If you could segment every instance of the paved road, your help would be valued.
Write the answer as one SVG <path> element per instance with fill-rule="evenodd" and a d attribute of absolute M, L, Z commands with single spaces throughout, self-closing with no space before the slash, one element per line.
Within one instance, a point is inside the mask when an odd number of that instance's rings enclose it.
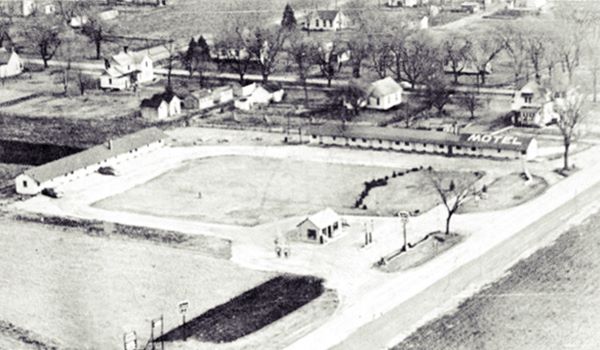
<path fill-rule="evenodd" d="M 590 215 L 596 208 L 583 209 L 594 203 L 600 195 L 600 182 L 592 187 L 536 221 L 491 250 L 486 254 L 464 265 L 407 301 L 399 305 L 378 319 L 360 328 L 343 342 L 337 345 L 334 349 L 386 349 L 406 336 L 434 310 L 439 308 L 450 307 L 448 301 L 455 305 L 466 290 L 473 289 L 473 284 L 480 286 L 486 282 L 492 281 L 500 277 L 506 269 L 533 251 L 530 247 L 538 246 L 540 242 L 548 243 L 552 241 L 569 227 L 569 219 L 578 214 Z"/>

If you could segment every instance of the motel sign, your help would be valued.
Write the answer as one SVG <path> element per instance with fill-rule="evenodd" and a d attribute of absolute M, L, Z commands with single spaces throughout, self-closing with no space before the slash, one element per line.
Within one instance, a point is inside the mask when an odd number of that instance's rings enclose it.
<path fill-rule="evenodd" d="M 466 142 L 472 142 L 490 144 L 497 144 L 510 145 L 521 146 L 522 144 L 521 140 L 515 136 L 498 135 L 482 134 L 470 134 L 467 138 Z"/>

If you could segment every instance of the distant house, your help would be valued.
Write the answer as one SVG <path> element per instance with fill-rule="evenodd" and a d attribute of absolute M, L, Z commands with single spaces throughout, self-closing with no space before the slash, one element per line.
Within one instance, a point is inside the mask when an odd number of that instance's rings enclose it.
<path fill-rule="evenodd" d="M 150 99 L 143 99 L 141 105 L 141 113 L 144 118 L 152 120 L 161 120 L 177 116 L 181 114 L 181 100 L 173 93 L 168 93 L 166 92 L 153 95 Z"/>
<path fill-rule="evenodd" d="M 70 26 L 73 28 L 80 28 L 84 26 L 84 25 L 88 23 L 89 19 L 87 16 L 76 16 L 72 17 L 69 23 L 69 27 Z"/>
<path fill-rule="evenodd" d="M 157 128 L 149 128 L 118 138 L 71 155 L 27 170 L 15 178 L 16 193 L 36 195 L 45 188 L 52 188 L 97 171 L 99 167 L 116 164 L 146 152 L 150 152 L 163 146 L 168 136 Z"/>
<path fill-rule="evenodd" d="M 186 89 L 181 88 L 178 88 L 174 89 L 174 94 L 180 99 L 181 103 L 181 107 L 184 109 L 188 109 L 192 110 L 194 109 L 198 109 L 199 102 L 197 97 L 192 93 Z"/>
<path fill-rule="evenodd" d="M 237 87 L 234 91 L 234 95 L 237 97 L 246 97 L 252 94 L 252 92 L 256 89 L 257 85 L 256 83 L 251 83 L 246 85 Z"/>
<path fill-rule="evenodd" d="M 340 216 L 330 208 L 327 208 L 317 213 L 309 216 L 297 225 L 298 234 L 301 239 L 312 242 L 323 244 L 341 234 L 342 228 L 342 222 Z"/>
<path fill-rule="evenodd" d="M 98 16 L 101 20 L 108 21 L 117 18 L 119 14 L 118 10 L 114 9 L 109 9 L 111 10 L 106 10 L 99 13 L 98 12 Z"/>
<path fill-rule="evenodd" d="M 23 63 L 19 55 L 13 50 L 9 51 L 3 48 L 0 48 L 0 78 L 6 78 L 18 75 L 22 73 L 24 68 Z"/>
<path fill-rule="evenodd" d="M 303 24 L 303 29 L 310 31 L 337 31 L 349 28 L 351 25 L 351 19 L 340 10 L 317 10 L 311 12 L 307 15 Z"/>
<path fill-rule="evenodd" d="M 283 98 L 284 94 L 284 90 L 280 86 L 273 84 L 267 84 L 263 85 L 259 84 L 254 84 L 255 89 L 251 91 L 249 95 L 243 96 L 239 99 L 234 102 L 234 106 L 239 109 L 244 110 L 248 110 L 252 109 L 256 105 L 260 105 L 264 106 L 269 104 L 272 102 L 281 102 Z"/>
<path fill-rule="evenodd" d="M 125 46 L 122 51 L 109 59 L 105 60 L 105 71 L 100 78 L 100 87 L 104 89 L 116 89 L 121 90 L 129 88 L 139 83 L 140 84 L 151 82 L 154 78 L 153 62 L 148 55 L 144 53 L 130 52 Z"/>
<path fill-rule="evenodd" d="M 426 5 L 429 1 L 427 0 L 388 0 L 386 4 L 389 7 L 414 7 Z"/>
<path fill-rule="evenodd" d="M 381 110 L 388 110 L 393 107 L 401 104 L 402 100 L 402 95 L 403 89 L 394 79 L 390 77 L 385 78 L 374 82 L 369 86 L 367 93 L 367 108 Z"/>
<path fill-rule="evenodd" d="M 233 101 L 234 97 L 233 88 L 230 86 L 227 85 L 219 87 L 213 89 L 212 92 L 213 99 L 215 104 L 222 104 L 227 103 Z"/>
<path fill-rule="evenodd" d="M 559 116 L 554 110 L 554 104 L 551 91 L 534 81 L 530 81 L 515 93 L 511 107 L 513 114 L 513 123 L 517 125 L 530 126 L 545 126 L 554 121 L 558 120 Z"/>

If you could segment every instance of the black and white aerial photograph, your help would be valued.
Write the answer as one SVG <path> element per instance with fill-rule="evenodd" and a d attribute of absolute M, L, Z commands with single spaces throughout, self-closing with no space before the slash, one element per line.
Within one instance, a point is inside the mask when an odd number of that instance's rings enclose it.
<path fill-rule="evenodd" d="M 600 0 L 0 0 L 0 350 L 600 350 Z"/>

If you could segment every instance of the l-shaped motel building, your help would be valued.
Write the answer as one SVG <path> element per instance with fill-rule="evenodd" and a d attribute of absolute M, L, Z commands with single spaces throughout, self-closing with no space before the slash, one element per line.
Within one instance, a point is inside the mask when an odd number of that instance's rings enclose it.
<path fill-rule="evenodd" d="M 46 188 L 52 188 L 97 171 L 101 166 L 111 166 L 136 157 L 142 154 L 147 153 L 163 146 L 168 135 L 156 128 L 148 128 L 107 142 L 57 160 L 27 170 L 15 178 L 16 193 L 34 195 L 39 193 Z"/>
<path fill-rule="evenodd" d="M 333 145 L 337 146 L 410 152 L 439 154 L 449 156 L 463 156 L 484 157 L 500 159 L 517 159 L 532 160 L 537 157 L 538 147 L 536 139 L 532 137 L 515 136 L 502 134 L 468 133 L 461 134 L 415 129 L 389 128 L 362 126 L 350 126 L 342 127 L 341 125 L 325 124 L 318 126 L 312 126 L 305 129 L 303 133 L 309 136 L 309 144 L 322 145 Z"/>

